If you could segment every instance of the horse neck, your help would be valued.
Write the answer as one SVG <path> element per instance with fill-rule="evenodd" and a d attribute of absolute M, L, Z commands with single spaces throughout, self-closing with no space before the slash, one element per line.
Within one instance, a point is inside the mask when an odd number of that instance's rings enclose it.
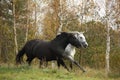
<path fill-rule="evenodd" d="M 68 46 L 70 47 L 70 54 L 74 59 L 75 52 L 76 54 L 75 47 L 73 45 L 69 44 Z"/>
<path fill-rule="evenodd" d="M 75 47 L 73 45 L 69 44 L 68 44 L 66 48 L 67 51 L 71 53 L 72 52 L 76 53 L 75 52 Z"/>
<path fill-rule="evenodd" d="M 66 38 L 62 38 L 64 39 L 54 39 L 50 42 L 55 45 L 56 45 L 56 48 L 58 46 L 64 49 L 66 48 L 69 43 L 68 39 Z"/>
<path fill-rule="evenodd" d="M 74 49 L 76 48 L 72 45 L 70 44 L 66 45 L 70 47 L 70 49 L 74 50 L 72 49 Z"/>
<path fill-rule="evenodd" d="M 66 55 L 70 56 L 74 58 L 75 52 L 76 54 L 75 47 L 70 44 L 69 43 L 65 49 L 65 51 Z"/>

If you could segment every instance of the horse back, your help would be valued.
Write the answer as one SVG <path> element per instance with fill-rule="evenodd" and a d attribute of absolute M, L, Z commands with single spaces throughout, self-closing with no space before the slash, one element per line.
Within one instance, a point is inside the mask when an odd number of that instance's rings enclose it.
<path fill-rule="evenodd" d="M 51 52 L 51 50 L 50 46 L 51 48 L 50 43 L 49 41 L 45 41 L 39 40 L 35 46 L 34 47 L 32 51 L 34 52 L 32 52 L 35 56 L 36 57 L 40 59 L 44 57 L 47 59 L 51 57 L 52 56 L 53 56 Z"/>

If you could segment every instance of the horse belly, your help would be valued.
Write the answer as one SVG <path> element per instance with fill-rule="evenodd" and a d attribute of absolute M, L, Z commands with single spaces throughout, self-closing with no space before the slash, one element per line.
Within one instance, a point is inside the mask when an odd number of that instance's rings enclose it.
<path fill-rule="evenodd" d="M 40 59 L 44 59 L 43 58 L 47 60 L 48 62 L 52 57 L 52 55 L 49 50 L 41 48 L 36 54 L 36 57 Z"/>

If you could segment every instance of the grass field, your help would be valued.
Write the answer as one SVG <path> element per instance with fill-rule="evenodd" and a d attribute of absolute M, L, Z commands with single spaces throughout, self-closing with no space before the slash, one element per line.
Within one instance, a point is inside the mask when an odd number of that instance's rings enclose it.
<path fill-rule="evenodd" d="M 62 68 L 58 70 L 57 68 L 55 69 L 48 68 L 40 69 L 36 66 L 32 66 L 32 67 L 27 66 L 23 65 L 25 66 L 14 67 L 16 66 L 9 66 L 11 67 L 5 66 L 1 66 L 0 69 L 0 80 L 120 80 L 120 77 L 118 78 L 119 77 L 115 78 L 111 77 L 109 78 L 105 78 L 104 73 L 104 71 L 100 70 L 102 71 L 93 70 L 88 68 L 87 71 L 88 72 L 83 73 L 78 69 L 79 70 L 75 70 L 70 72 L 67 71 L 63 68 Z"/>

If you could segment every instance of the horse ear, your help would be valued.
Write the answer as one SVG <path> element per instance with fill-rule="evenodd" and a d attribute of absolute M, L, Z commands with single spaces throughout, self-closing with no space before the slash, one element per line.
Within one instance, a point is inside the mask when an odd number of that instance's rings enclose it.
<path fill-rule="evenodd" d="M 61 33 L 62 32 L 58 32 L 57 35 L 60 35 Z"/>
<path fill-rule="evenodd" d="M 86 30 L 84 31 L 81 32 L 84 33 L 89 32 Z"/>
<path fill-rule="evenodd" d="M 66 32 L 61 32 L 57 33 L 57 36 L 62 35 L 63 35 L 67 36 L 69 34 Z"/>
<path fill-rule="evenodd" d="M 67 34 L 67 32 L 61 32 L 61 34 Z"/>
<path fill-rule="evenodd" d="M 65 34 L 67 32 L 58 32 L 57 35 Z"/>
<path fill-rule="evenodd" d="M 83 34 L 84 32 L 85 34 L 85 31 L 81 31 L 83 32 L 79 32 Z"/>

